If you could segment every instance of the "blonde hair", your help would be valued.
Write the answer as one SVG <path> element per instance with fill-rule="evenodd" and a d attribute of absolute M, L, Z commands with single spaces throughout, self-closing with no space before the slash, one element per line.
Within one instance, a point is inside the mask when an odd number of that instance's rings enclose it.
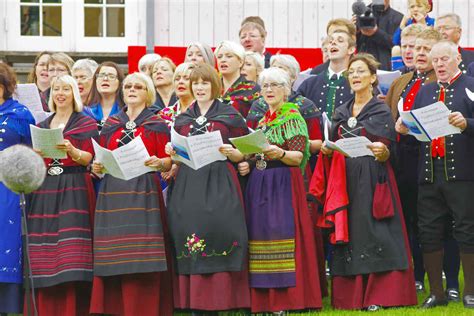
<path fill-rule="evenodd" d="M 357 31 L 355 26 L 353 22 L 347 19 L 343 18 L 337 18 L 329 21 L 327 25 L 326 31 L 327 35 L 331 26 L 335 26 L 346 27 L 350 37 L 352 37 L 355 41 L 356 37 L 356 33 Z"/>
<path fill-rule="evenodd" d="M 427 28 L 425 29 L 417 35 L 416 39 L 432 40 L 438 42 L 442 40 L 442 35 L 437 31 L 431 28 Z"/>
<path fill-rule="evenodd" d="M 250 58 L 254 63 L 256 67 L 257 77 L 258 79 L 258 75 L 262 72 L 265 67 L 264 57 L 259 53 L 251 51 L 246 51 L 244 60 L 244 62 L 246 58 Z"/>
<path fill-rule="evenodd" d="M 163 62 L 166 62 L 170 67 L 173 73 L 176 69 L 176 66 L 172 60 L 170 58 L 166 57 L 163 57 L 161 58 L 155 62 L 151 68 L 152 73 L 154 69 L 159 63 Z"/>
<path fill-rule="evenodd" d="M 244 61 L 245 55 L 245 50 L 243 46 L 234 42 L 225 40 L 220 43 L 219 43 L 215 49 L 214 54 L 217 57 L 218 54 L 221 49 L 226 49 L 233 53 L 235 55 L 241 60 L 239 61 Z"/>
<path fill-rule="evenodd" d="M 431 7 L 428 0 L 408 0 L 407 2 L 409 7 L 412 2 L 413 2 L 417 5 L 425 7 L 427 9 L 427 13 L 429 11 Z"/>
<path fill-rule="evenodd" d="M 134 80 L 138 80 L 139 81 L 145 85 L 147 90 L 147 94 L 146 101 L 145 100 L 146 107 L 148 107 L 155 103 L 156 99 L 156 93 L 154 85 L 152 80 L 149 76 L 144 73 L 138 72 L 136 72 L 131 74 L 127 75 L 123 81 L 122 88 L 124 91 L 124 86 L 129 82 Z"/>
<path fill-rule="evenodd" d="M 74 64 L 74 60 L 71 57 L 64 53 L 60 52 L 50 55 L 48 62 L 48 70 L 50 65 L 50 64 L 57 63 L 63 64 L 67 69 L 69 75 L 73 74 L 72 73 L 72 68 Z"/>
<path fill-rule="evenodd" d="M 68 85 L 72 88 L 73 94 L 73 112 L 82 112 L 83 108 L 83 105 L 78 87 L 76 80 L 72 76 L 68 75 L 63 75 L 58 77 L 54 78 L 51 84 L 51 92 L 50 97 L 48 103 L 48 107 L 51 112 L 56 112 L 56 105 L 53 99 L 54 89 L 54 85 L 62 83 Z"/>
<path fill-rule="evenodd" d="M 416 36 L 422 32 L 427 29 L 427 26 L 417 23 L 413 23 L 415 24 L 411 24 L 403 29 L 401 33 L 401 37 L 403 37 Z"/>
<path fill-rule="evenodd" d="M 190 70 L 192 70 L 196 67 L 195 64 L 194 64 L 190 62 L 184 62 L 176 67 L 173 77 L 173 81 L 175 81 L 177 75 L 180 74 L 184 73 Z"/>

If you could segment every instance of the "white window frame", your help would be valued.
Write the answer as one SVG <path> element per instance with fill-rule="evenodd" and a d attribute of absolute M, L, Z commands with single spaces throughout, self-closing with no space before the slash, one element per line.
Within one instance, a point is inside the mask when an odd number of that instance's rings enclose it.
<path fill-rule="evenodd" d="M 127 53 L 128 46 L 141 45 L 145 42 L 145 28 L 143 27 L 146 15 L 145 6 L 145 2 L 136 0 L 125 0 L 125 37 L 84 37 L 84 0 L 62 0 L 62 36 L 21 36 L 20 0 L 5 0 L 9 3 L 5 7 L 5 25 L 0 27 L 4 28 L 0 34 L 4 31 L 5 36 L 4 47 L 5 51 L 35 52 L 42 51 L 82 52 Z"/>
<path fill-rule="evenodd" d="M 139 25 L 141 20 L 138 14 L 139 10 L 139 4 L 144 5 L 144 1 L 130 0 L 125 0 L 125 5 L 120 5 L 106 4 L 106 1 L 104 0 L 102 4 L 87 4 L 87 7 L 99 7 L 103 8 L 103 35 L 99 37 L 86 37 L 84 33 L 84 21 L 85 7 L 84 0 L 76 0 L 76 46 L 77 51 L 100 52 L 127 52 L 128 46 L 131 45 L 137 45 L 139 37 L 139 33 L 140 29 Z M 124 37 L 106 37 L 107 26 L 105 6 L 106 8 L 120 7 L 124 7 L 125 11 L 124 15 L 125 21 L 125 32 Z"/>

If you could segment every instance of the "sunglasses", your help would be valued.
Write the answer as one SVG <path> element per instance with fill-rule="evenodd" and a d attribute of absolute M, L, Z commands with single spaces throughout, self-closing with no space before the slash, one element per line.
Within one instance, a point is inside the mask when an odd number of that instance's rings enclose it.
<path fill-rule="evenodd" d="M 145 90 L 146 88 L 146 87 L 140 84 L 125 84 L 124 87 L 125 90 L 129 90 L 133 88 L 135 90 Z"/>

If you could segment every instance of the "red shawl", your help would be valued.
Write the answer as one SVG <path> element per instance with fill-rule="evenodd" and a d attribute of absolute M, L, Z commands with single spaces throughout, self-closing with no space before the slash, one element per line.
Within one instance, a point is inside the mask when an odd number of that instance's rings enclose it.
<path fill-rule="evenodd" d="M 309 192 L 317 198 L 320 203 L 324 205 L 323 211 L 323 215 L 318 218 L 317 226 L 324 228 L 329 228 L 332 230 L 330 234 L 330 242 L 333 244 L 349 243 L 349 236 L 347 212 L 349 201 L 346 184 L 346 173 L 345 158 L 341 153 L 334 151 L 333 155 L 331 160 L 320 152 L 315 170 L 310 185 Z"/>

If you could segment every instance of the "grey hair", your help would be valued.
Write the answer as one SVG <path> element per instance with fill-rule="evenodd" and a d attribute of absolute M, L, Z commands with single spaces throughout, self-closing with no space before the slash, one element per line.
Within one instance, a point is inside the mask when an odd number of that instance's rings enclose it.
<path fill-rule="evenodd" d="M 259 78 L 259 85 L 262 86 L 267 81 L 273 81 L 283 85 L 285 88 L 286 95 L 289 96 L 291 93 L 291 83 L 289 74 L 285 71 L 279 68 L 275 67 L 272 67 L 265 69 L 260 73 Z"/>
<path fill-rule="evenodd" d="M 430 55 L 432 55 L 435 50 L 438 46 L 448 46 L 449 49 L 452 57 L 455 57 L 459 55 L 458 46 L 458 45 L 448 40 L 441 40 L 433 45 L 431 50 Z"/>
<path fill-rule="evenodd" d="M 146 66 L 147 67 L 153 65 L 158 61 L 162 58 L 161 57 L 159 54 L 154 53 L 150 53 L 142 56 L 139 61 L 138 66 L 140 72 L 146 72 L 146 70 L 141 69 Z"/>
<path fill-rule="evenodd" d="M 89 77 L 92 77 L 96 71 L 98 67 L 98 66 L 97 62 L 91 59 L 87 58 L 85 59 L 80 59 L 75 62 L 72 68 L 72 72 L 79 70 L 83 70 L 88 72 L 89 73 Z"/>
<path fill-rule="evenodd" d="M 215 67 L 215 60 L 214 55 L 210 46 L 204 43 L 198 42 L 194 42 L 190 44 L 189 44 L 186 51 L 185 56 L 187 56 L 187 54 L 190 48 L 194 46 L 198 48 L 202 54 L 203 57 L 206 63 L 213 67 Z"/>
<path fill-rule="evenodd" d="M 217 54 L 218 56 L 220 50 L 224 48 L 228 50 L 238 57 L 241 61 L 244 61 L 245 55 L 245 50 L 243 46 L 234 42 L 225 40 L 226 41 L 223 41 L 217 45 L 214 51 L 215 56 L 217 57 Z"/>
<path fill-rule="evenodd" d="M 455 13 L 449 13 L 437 17 L 437 20 L 449 18 L 454 21 L 456 25 L 460 28 L 462 28 L 462 21 L 459 15 Z"/>
<path fill-rule="evenodd" d="M 173 81 L 175 81 L 176 76 L 179 74 L 181 74 L 187 72 L 188 70 L 192 70 L 196 67 L 193 63 L 189 62 L 185 62 L 183 63 L 182 63 L 176 67 L 173 77 Z"/>
<path fill-rule="evenodd" d="M 290 79 L 296 79 L 300 71 L 300 66 L 298 62 L 294 56 L 287 54 L 276 54 L 278 55 L 273 55 L 270 60 L 270 66 L 273 66 L 274 62 L 278 62 L 284 65 L 289 68 L 290 74 L 289 72 Z"/>

